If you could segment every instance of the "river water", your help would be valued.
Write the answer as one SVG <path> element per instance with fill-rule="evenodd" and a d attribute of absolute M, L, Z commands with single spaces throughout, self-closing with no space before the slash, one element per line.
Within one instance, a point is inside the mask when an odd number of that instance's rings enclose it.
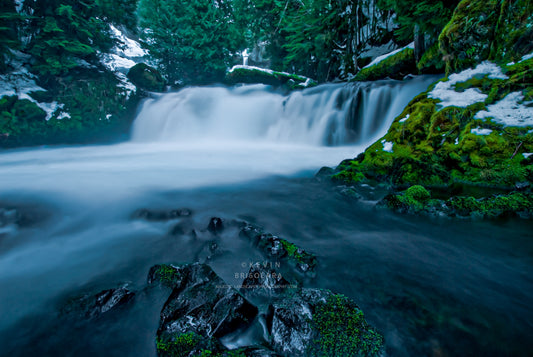
<path fill-rule="evenodd" d="M 480 221 L 432 219 L 396 214 L 373 207 L 382 192 L 369 193 L 370 200 L 354 200 L 341 195 L 338 188 L 312 178 L 321 166 L 336 166 L 342 159 L 354 157 L 382 134 L 411 98 L 425 89 L 434 78 L 420 77 L 404 82 L 387 81 L 360 85 L 329 85 L 285 96 L 256 85 L 238 88 L 191 88 L 147 100 L 139 110 L 130 142 L 106 146 L 34 148 L 4 151 L 0 155 L 0 283 L 0 356 L 154 356 L 159 313 L 166 297 L 164 291 L 145 288 L 148 269 L 156 263 L 204 261 L 213 238 L 204 232 L 211 217 L 222 217 L 229 226 L 216 241 L 220 252 L 209 261 L 214 270 L 230 284 L 239 284 L 234 275 L 247 270 L 246 263 L 265 259 L 231 228 L 232 220 L 252 222 L 317 254 L 319 262 L 316 278 L 303 281 L 304 286 L 327 288 L 355 299 L 370 322 L 386 337 L 386 356 L 528 355 L 533 350 L 532 335 L 533 258 L 532 223 L 518 220 Z M 88 322 L 63 317 L 61 309 L 71 297 L 123 285 L 137 292 L 133 303 Z M 186 208 L 192 211 L 191 217 L 154 223 L 130 217 L 138 208 L 165 209 Z M 200 233 L 196 236 L 168 234 L 174 225 L 179 223 Z M 9 220 L 15 209 L 29 217 L 28 225 L 16 224 Z"/>

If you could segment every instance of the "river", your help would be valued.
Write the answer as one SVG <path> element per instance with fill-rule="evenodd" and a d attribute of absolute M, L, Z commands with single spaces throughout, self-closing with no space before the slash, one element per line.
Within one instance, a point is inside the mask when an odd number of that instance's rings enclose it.
<path fill-rule="evenodd" d="M 318 255 L 317 277 L 304 281 L 305 286 L 327 288 L 355 299 L 369 320 L 386 337 L 386 356 L 406 356 L 527 355 L 533 350 L 532 333 L 533 259 L 532 223 L 518 220 L 480 221 L 421 218 L 396 214 L 373 207 L 383 192 L 370 192 L 368 200 L 354 200 L 340 194 L 338 188 L 313 178 L 320 166 L 334 166 L 344 159 L 353 157 L 386 132 L 389 125 L 412 97 L 424 90 L 435 78 L 419 77 L 404 82 L 388 81 L 358 85 L 331 84 L 285 96 L 260 86 L 191 88 L 158 96 L 144 102 L 135 121 L 130 142 L 112 145 L 73 147 L 47 147 L 11 150 L 0 153 L 0 274 L 0 356 L 155 356 L 155 335 L 165 294 L 145 288 L 148 269 L 157 263 L 202 261 L 211 238 L 203 233 L 211 217 L 252 222 Z M 87 291 L 95 292 L 123 284 L 138 292 L 133 305 L 89 322 L 66 320 L 59 311 L 69 298 Z M 211 267 L 229 283 L 236 283 L 234 275 L 245 270 L 246 263 L 263 259 L 259 253 L 238 237 L 236 230 L 228 227 L 216 241 L 221 253 L 210 260 Z M 169 235 L 169 230 L 182 219 L 160 222 L 132 219 L 131 214 L 139 208 L 165 209 L 186 208 L 193 212 L 182 224 L 199 232 L 197 237 Z M 14 224 L 9 218 L 16 210 L 31 217 L 29 225 Z"/>

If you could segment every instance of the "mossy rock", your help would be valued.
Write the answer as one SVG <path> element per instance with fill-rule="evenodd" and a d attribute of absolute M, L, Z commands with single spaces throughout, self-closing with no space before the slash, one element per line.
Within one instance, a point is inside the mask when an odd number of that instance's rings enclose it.
<path fill-rule="evenodd" d="M 487 59 L 505 62 L 518 60 L 524 55 L 533 51 L 533 29 L 531 25 L 533 21 L 533 3 L 528 0 L 509 1 L 485 0 L 464 0 L 459 3 L 451 19 L 439 36 L 439 47 L 444 56 L 447 66 L 447 72 L 456 72 L 471 67 Z"/>
<path fill-rule="evenodd" d="M 317 82 L 311 79 L 306 77 L 288 73 L 268 70 L 258 68 L 249 66 L 234 66 L 226 75 L 225 82 L 231 85 L 240 83 L 251 84 L 257 84 L 257 83 L 275 86 L 276 87 L 284 87 L 291 90 L 308 88 L 317 85 Z"/>
<path fill-rule="evenodd" d="M 131 67 L 127 75 L 133 84 L 140 88 L 148 91 L 161 92 L 165 91 L 165 81 L 161 74 L 155 69 L 143 63 L 139 63 Z"/>
<path fill-rule="evenodd" d="M 445 63 L 443 59 L 443 55 L 440 50 L 438 42 L 436 42 L 425 51 L 420 60 L 417 64 L 418 72 L 425 74 L 433 74 L 444 73 L 445 69 Z"/>
<path fill-rule="evenodd" d="M 356 74 L 353 80 L 356 81 L 369 81 L 387 78 L 398 79 L 403 79 L 406 75 L 418 73 L 414 55 L 414 49 L 407 48 L 403 50 L 391 56 L 390 56 L 376 64 L 369 67 L 364 68 Z"/>

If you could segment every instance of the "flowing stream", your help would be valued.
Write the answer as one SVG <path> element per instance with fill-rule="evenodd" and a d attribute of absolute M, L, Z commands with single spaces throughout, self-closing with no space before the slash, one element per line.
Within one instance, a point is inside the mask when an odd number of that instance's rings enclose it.
<path fill-rule="evenodd" d="M 130 142 L 107 146 L 51 147 L 10 150 L 0 153 L 0 356 L 155 356 L 155 337 L 165 293 L 145 288 L 148 269 L 157 263 L 188 262 L 205 259 L 205 247 L 211 238 L 201 234 L 195 239 L 168 235 L 169 230 L 180 220 L 150 222 L 130 217 L 139 208 L 165 209 L 186 208 L 193 212 L 186 224 L 202 232 L 212 216 L 228 221 L 246 219 L 317 254 L 319 261 L 317 276 L 305 282 L 305 286 L 327 288 L 353 298 L 386 339 L 388 356 L 528 355 L 533 348 L 530 337 L 533 330 L 533 258 L 532 223 L 524 221 L 465 221 L 404 216 L 373 208 L 382 193 L 375 192 L 373 201 L 355 201 L 340 194 L 338 189 L 312 178 L 321 166 L 334 166 L 344 159 L 354 157 L 383 134 L 409 101 L 436 78 L 419 77 L 405 81 L 381 81 L 372 83 L 324 85 L 285 96 L 262 86 L 189 88 L 148 99 L 140 106 Z M 124 284 L 137 293 L 133 304 L 88 322 L 68 320 L 59 312 L 70 298 Z M 229 228 L 216 241 L 222 253 L 209 262 L 216 272 L 230 284 L 236 283 L 235 274 L 247 271 L 246 263 L 265 259 Z M 17 214 L 25 216 L 24 222 L 14 221 Z"/>

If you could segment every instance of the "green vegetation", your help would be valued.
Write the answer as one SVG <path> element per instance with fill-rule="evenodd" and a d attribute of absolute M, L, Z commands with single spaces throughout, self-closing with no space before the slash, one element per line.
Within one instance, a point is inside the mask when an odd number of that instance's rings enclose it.
<path fill-rule="evenodd" d="M 208 83 L 222 80 L 227 69 L 231 64 L 232 54 L 242 48 L 243 44 L 235 23 L 230 2 L 215 2 L 208 0 L 185 1 L 181 0 L 140 0 L 138 8 L 140 26 L 144 29 L 141 33 L 152 56 L 159 61 L 161 69 L 171 84 L 183 83 L 188 84 Z"/>
<path fill-rule="evenodd" d="M 245 357 L 246 355 L 242 349 L 232 350 L 226 350 L 216 339 L 210 338 L 205 338 L 193 332 L 189 332 L 181 334 L 177 334 L 171 337 L 161 338 L 156 338 L 156 346 L 159 357 L 186 357 L 190 356 L 207 357 Z"/>
<path fill-rule="evenodd" d="M 381 79 L 388 77 L 395 79 L 403 79 L 407 74 L 416 73 L 416 65 L 414 57 L 414 49 L 407 48 L 391 56 L 374 65 L 363 69 L 355 76 L 354 80 L 361 81 L 367 81 Z"/>
<path fill-rule="evenodd" d="M 383 337 L 365 321 L 363 312 L 359 308 L 353 301 L 342 295 L 338 294 L 329 296 L 325 302 L 318 305 L 313 315 L 312 325 L 318 336 L 310 348 L 310 355 L 315 356 L 377 356 L 383 344 Z"/>

